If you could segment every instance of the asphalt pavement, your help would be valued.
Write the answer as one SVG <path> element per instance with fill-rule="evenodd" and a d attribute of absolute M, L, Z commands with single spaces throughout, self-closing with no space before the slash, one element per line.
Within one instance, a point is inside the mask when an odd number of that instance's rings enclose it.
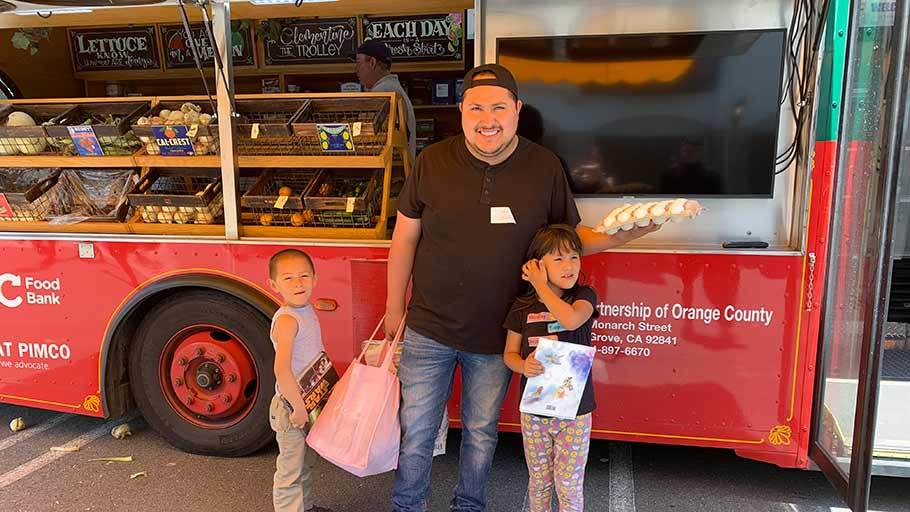
<path fill-rule="evenodd" d="M 138 417 L 102 420 L 0 404 L 0 500 L 3 512 L 82 511 L 271 511 L 271 481 L 277 448 L 274 444 L 253 455 L 235 459 L 189 455 L 170 446 Z M 586 510 L 609 512 L 730 512 L 847 512 L 822 474 L 813 471 L 789 470 L 736 457 L 732 451 L 597 441 L 592 444 L 586 475 Z M 314 491 L 318 504 L 340 512 L 388 511 L 392 481 L 391 473 L 362 479 L 348 474 L 322 460 L 316 468 Z M 488 487 L 488 511 L 520 511 L 527 478 L 519 434 L 502 434 Z M 430 511 L 445 511 L 457 480 L 458 430 L 450 430 L 446 454 L 434 459 Z M 874 477 L 871 510 L 879 512 L 910 511 L 910 480 Z M 120 441 L 110 436 L 110 429 L 128 420 L 133 434 Z M 11 419 L 22 416 L 29 428 L 14 434 L 6 427 Z M 132 456 L 132 462 L 91 461 L 95 458 Z M 79 452 L 50 451 L 54 446 L 80 446 Z"/>

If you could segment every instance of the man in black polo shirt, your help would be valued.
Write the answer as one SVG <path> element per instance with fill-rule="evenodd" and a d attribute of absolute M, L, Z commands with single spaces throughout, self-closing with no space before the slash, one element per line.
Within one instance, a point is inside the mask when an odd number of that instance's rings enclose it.
<path fill-rule="evenodd" d="M 618 246 L 656 228 L 641 228 L 611 236 L 598 234 L 579 224 L 580 218 L 559 159 L 549 150 L 516 135 L 520 103 L 513 75 L 500 65 L 482 65 L 470 70 L 464 78 L 464 95 L 461 105 L 463 134 L 427 147 L 420 155 L 401 192 L 388 266 L 387 335 L 392 336 L 404 313 L 406 288 L 414 278 L 398 375 L 401 381 L 401 448 L 393 495 L 393 511 L 426 511 L 434 439 L 451 391 L 455 366 L 460 364 L 462 375 L 461 420 L 463 432 L 459 463 L 459 478 L 450 511 L 482 511 L 485 507 L 485 486 L 496 445 L 499 412 L 511 375 L 502 358 L 505 340 L 502 323 L 519 288 L 523 257 L 534 232 L 545 225 L 559 223 L 576 226 L 587 254 Z"/>

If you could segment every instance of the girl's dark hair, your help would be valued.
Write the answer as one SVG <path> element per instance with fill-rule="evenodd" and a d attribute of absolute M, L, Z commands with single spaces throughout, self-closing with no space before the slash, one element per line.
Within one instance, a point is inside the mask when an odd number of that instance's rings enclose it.
<path fill-rule="evenodd" d="M 580 256 L 582 252 L 582 243 L 575 229 L 568 225 L 562 224 L 554 224 L 539 229 L 535 234 L 526 252 L 525 262 L 532 259 L 541 259 L 544 255 L 554 252 L 577 252 Z M 526 283 L 524 293 L 517 298 L 521 304 L 529 306 L 536 301 L 536 293 L 531 283 Z M 563 299 L 571 302 L 579 287 L 584 281 L 582 273 L 574 286 L 564 294 Z"/>

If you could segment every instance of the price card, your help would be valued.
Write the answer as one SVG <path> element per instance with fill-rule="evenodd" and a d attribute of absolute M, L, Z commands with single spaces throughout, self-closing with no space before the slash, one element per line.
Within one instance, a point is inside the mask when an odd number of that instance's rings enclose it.
<path fill-rule="evenodd" d="M 289 199 L 289 196 L 282 195 L 277 198 L 277 199 L 274 204 L 274 208 L 279 209 L 283 209 Z"/>
<path fill-rule="evenodd" d="M 346 203 L 346 212 L 349 213 L 353 212 L 354 210 L 356 199 L 355 197 L 348 197 Z"/>
<path fill-rule="evenodd" d="M 251 139 L 257 139 L 259 135 L 260 128 L 259 127 L 259 123 L 254 123 L 251 128 L 251 136 L 250 134 Z"/>

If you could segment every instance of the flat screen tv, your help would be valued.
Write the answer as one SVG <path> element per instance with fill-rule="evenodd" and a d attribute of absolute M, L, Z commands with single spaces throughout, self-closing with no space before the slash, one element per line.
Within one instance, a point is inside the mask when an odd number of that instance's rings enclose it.
<path fill-rule="evenodd" d="M 772 197 L 782 90 L 785 35 L 784 29 L 750 31 L 520 38 L 497 39 L 497 61 L 511 70 L 517 80 L 523 105 L 518 133 L 551 149 L 563 161 L 572 190 L 577 195 L 708 196 Z"/>

